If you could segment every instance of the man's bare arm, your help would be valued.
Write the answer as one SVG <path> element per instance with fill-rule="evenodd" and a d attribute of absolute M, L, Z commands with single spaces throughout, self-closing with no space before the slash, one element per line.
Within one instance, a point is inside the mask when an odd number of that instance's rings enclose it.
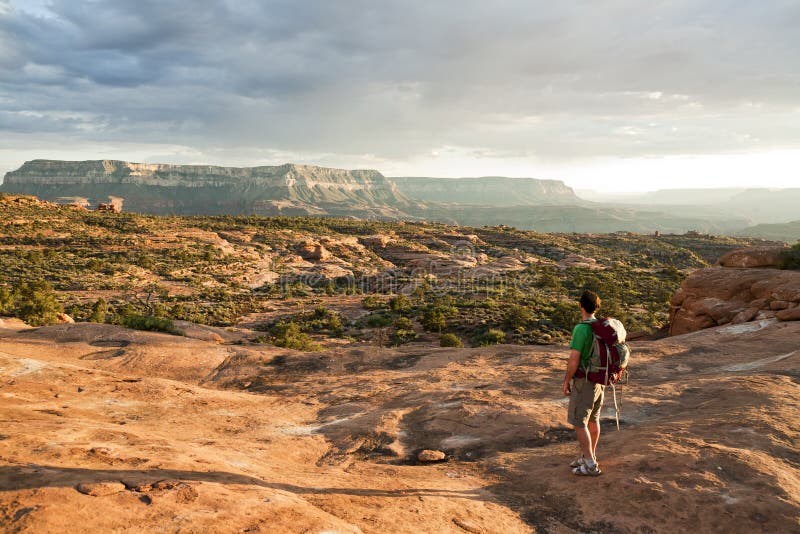
<path fill-rule="evenodd" d="M 577 371 L 579 364 L 581 355 L 579 351 L 571 348 L 569 356 L 566 373 L 562 387 L 562 391 L 566 397 L 570 394 L 571 387 L 570 383 L 574 375 Z"/>

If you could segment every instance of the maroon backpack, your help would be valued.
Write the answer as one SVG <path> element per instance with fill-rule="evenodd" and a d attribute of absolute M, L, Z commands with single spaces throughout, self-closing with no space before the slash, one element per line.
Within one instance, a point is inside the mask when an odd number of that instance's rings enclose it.
<path fill-rule="evenodd" d="M 613 384 L 619 381 L 626 372 L 630 356 L 630 349 L 625 343 L 627 334 L 625 328 L 619 320 L 608 317 L 584 322 L 592 328 L 594 340 L 588 369 L 581 367 L 575 375 L 580 378 L 585 377 L 591 382 L 604 385 Z"/>

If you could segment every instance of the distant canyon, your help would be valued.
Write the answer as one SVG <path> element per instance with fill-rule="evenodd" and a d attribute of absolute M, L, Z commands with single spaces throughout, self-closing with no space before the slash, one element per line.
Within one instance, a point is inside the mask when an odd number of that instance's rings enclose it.
<path fill-rule="evenodd" d="M 713 234 L 749 235 L 793 242 L 800 237 L 796 206 L 800 204 L 800 188 L 777 190 L 759 189 L 661 190 L 649 194 L 599 201 L 589 193 L 578 194 L 561 181 L 531 178 L 487 177 L 469 178 L 387 177 L 375 170 L 347 170 L 295 164 L 241 168 L 206 165 L 147 164 L 112 160 L 66 161 L 40 159 L 29 161 L 5 175 L 0 192 L 33 195 L 48 201 L 93 207 L 110 200 L 123 204 L 123 210 L 147 214 L 206 215 L 319 216 L 350 217 L 368 220 L 389 220 L 430 221 L 469 226 L 504 225 L 544 232 L 608 233 L 622 231 L 646 233 L 694 231 Z"/>

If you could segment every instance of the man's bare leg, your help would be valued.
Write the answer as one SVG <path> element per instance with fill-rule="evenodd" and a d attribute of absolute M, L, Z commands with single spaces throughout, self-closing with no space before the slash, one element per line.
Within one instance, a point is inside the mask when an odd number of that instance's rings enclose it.
<path fill-rule="evenodd" d="M 600 424 L 596 421 L 588 421 L 588 432 L 590 436 L 591 442 L 592 458 L 596 460 L 597 456 L 596 452 L 597 446 L 599 440 L 600 432 Z"/>
<path fill-rule="evenodd" d="M 577 427 L 576 425 L 575 429 L 577 438 L 584 458 L 594 460 L 594 455 L 592 449 L 592 438 L 589 429 L 586 427 Z"/>

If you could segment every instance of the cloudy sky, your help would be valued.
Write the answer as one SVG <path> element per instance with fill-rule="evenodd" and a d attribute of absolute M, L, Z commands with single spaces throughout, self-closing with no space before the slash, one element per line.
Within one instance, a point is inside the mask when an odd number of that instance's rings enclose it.
<path fill-rule="evenodd" d="M 643 190 L 669 187 L 760 186 L 800 186 L 800 2 L 793 0 L 586 0 L 580 1 L 486 0 L 0 0 L 0 174 L 30 158 L 100 159 L 251 166 L 294 162 L 353 168 L 375 168 L 387 175 L 450 176 L 504 175 L 562 179 L 574 187 L 601 190 Z"/>

